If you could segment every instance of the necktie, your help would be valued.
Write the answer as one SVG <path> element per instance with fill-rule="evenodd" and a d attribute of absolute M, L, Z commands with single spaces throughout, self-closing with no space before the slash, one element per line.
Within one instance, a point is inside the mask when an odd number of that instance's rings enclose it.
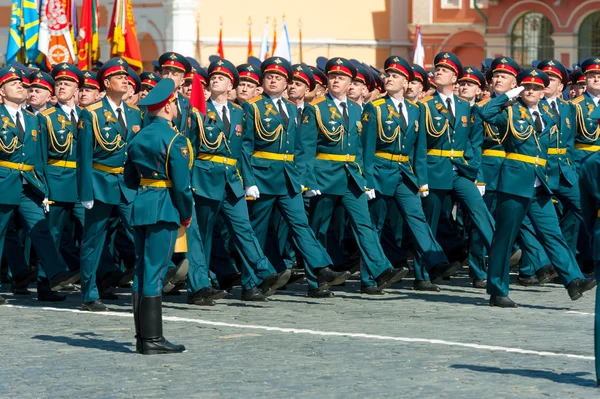
<path fill-rule="evenodd" d="M 127 130 L 124 119 L 123 117 L 121 108 L 117 108 L 117 118 L 123 133 L 124 134 L 128 133 L 127 132 Z"/>
<path fill-rule="evenodd" d="M 303 108 L 302 110 L 302 108 L 298 108 L 297 121 L 297 123 L 300 123 L 302 115 Z"/>
<path fill-rule="evenodd" d="M 403 112 L 403 104 L 401 101 L 398 105 L 399 113 L 401 117 L 402 122 L 402 126 L 403 130 L 406 130 L 407 126 L 407 122 Z"/>
<path fill-rule="evenodd" d="M 345 102 L 341 102 L 340 105 L 342 107 L 343 111 L 342 116 L 343 114 L 344 122 L 346 127 L 349 128 L 349 117 L 347 111 L 347 105 Z"/>
<path fill-rule="evenodd" d="M 560 129 L 561 122 L 560 118 L 560 114 L 559 114 L 557 106 L 556 101 L 552 101 L 551 106 L 551 107 L 553 111 L 556 116 L 558 123 L 557 121 L 557 125 L 559 128 Z"/>
<path fill-rule="evenodd" d="M 17 112 L 16 117 L 16 123 L 20 137 L 21 141 L 23 141 L 25 132 L 21 119 L 21 115 L 20 112 Z"/>
<path fill-rule="evenodd" d="M 70 120 L 74 129 L 72 130 L 76 130 L 76 124 L 77 122 L 75 110 L 73 109 L 70 114 Z"/>
<path fill-rule="evenodd" d="M 454 127 L 455 121 L 455 117 L 454 112 L 452 107 L 452 103 L 450 98 L 447 98 L 446 100 L 447 108 L 449 115 L 449 120 L 452 126 L 453 125 Z"/>
<path fill-rule="evenodd" d="M 281 99 L 279 99 L 278 102 L 278 110 L 284 122 L 286 129 L 287 127 L 289 122 L 289 118 L 283 108 L 283 103 Z"/>
<path fill-rule="evenodd" d="M 539 112 L 535 111 L 533 112 L 535 129 L 538 134 L 542 132 L 543 128 L 542 123 Z"/>
<path fill-rule="evenodd" d="M 228 117 L 228 110 L 227 106 L 223 106 L 222 110 L 223 116 L 222 118 L 225 129 L 225 132 L 223 133 L 229 134 L 230 130 L 230 121 Z"/>

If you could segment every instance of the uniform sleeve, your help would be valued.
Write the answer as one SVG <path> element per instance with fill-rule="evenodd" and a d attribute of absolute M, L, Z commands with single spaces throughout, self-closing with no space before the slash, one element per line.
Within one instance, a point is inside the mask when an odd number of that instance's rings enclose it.
<path fill-rule="evenodd" d="M 92 173 L 93 148 L 94 140 L 93 124 L 91 111 L 83 110 L 80 117 L 78 125 L 77 161 L 77 174 L 78 196 L 80 201 L 90 201 L 94 200 Z"/>
<path fill-rule="evenodd" d="M 295 157 L 295 161 L 296 167 L 299 173 L 301 183 L 304 187 L 308 188 L 307 184 L 305 180 L 307 165 L 306 167 L 307 153 L 306 144 L 303 138 L 301 130 L 302 128 L 302 121 L 304 117 L 306 111 L 306 107 L 302 110 L 302 114 L 300 118 L 297 122 L 295 138 L 295 151 L 294 149 Z"/>
<path fill-rule="evenodd" d="M 187 221 L 192 217 L 193 203 L 192 191 L 190 186 L 191 176 L 190 174 L 191 162 L 190 158 L 192 154 L 190 141 L 182 135 L 178 134 L 171 143 L 168 152 L 168 163 L 169 177 L 172 183 L 171 196 L 174 205 L 177 209 L 179 213 L 181 222 Z"/>
<path fill-rule="evenodd" d="M 45 175 L 47 167 L 48 159 L 48 144 L 49 140 L 48 135 L 47 122 L 49 122 L 50 117 L 46 117 L 40 113 L 37 116 L 36 121 L 38 122 L 39 128 L 38 135 L 39 139 L 38 140 L 39 152 L 41 159 L 41 166 L 43 170 L 39 171 Z"/>
<path fill-rule="evenodd" d="M 483 122 L 479 116 L 479 106 L 475 105 L 471 109 L 471 114 L 470 118 L 471 130 L 469 138 L 472 146 L 473 154 L 472 159 L 468 159 L 469 164 L 478 169 L 477 180 L 478 183 L 484 183 L 483 175 L 481 165 L 482 149 L 484 138 Z"/>
<path fill-rule="evenodd" d="M 361 120 L 363 125 L 361 137 L 361 141 L 363 149 L 363 166 L 364 176 L 367 182 L 367 187 L 371 189 L 375 187 L 374 180 L 374 159 L 377 142 L 377 129 L 376 112 L 375 108 L 372 104 L 368 103 L 365 107 Z"/>
<path fill-rule="evenodd" d="M 414 172 L 417 178 L 418 185 L 421 186 L 428 184 L 427 157 L 427 137 L 424 113 L 425 113 L 424 104 L 419 104 L 419 125 L 416 134 L 417 134 L 417 138 L 414 150 L 414 156 L 412 161 Z"/>
<path fill-rule="evenodd" d="M 250 161 L 254 150 L 255 123 L 254 116 L 254 105 L 247 102 L 243 103 L 244 119 L 242 149 L 242 155 L 240 160 L 241 164 L 241 172 L 245 187 L 248 187 L 256 185 L 256 180 L 254 176 Z"/>
<path fill-rule="evenodd" d="M 132 160 L 132 155 L 134 152 L 134 148 L 130 143 L 128 150 L 128 154 L 126 162 L 124 166 L 124 179 L 126 187 L 131 188 L 129 189 L 137 190 L 139 186 L 140 182 L 140 177 L 134 164 Z"/>
<path fill-rule="evenodd" d="M 484 121 L 497 126 L 500 131 L 502 131 L 506 128 L 508 121 L 508 115 L 506 110 L 504 106 L 508 100 L 508 96 L 505 94 L 499 96 L 488 101 L 484 106 L 479 108 L 478 112 L 482 119 Z"/>
<path fill-rule="evenodd" d="M 319 186 L 316 180 L 314 172 L 314 168 L 316 156 L 318 129 L 316 121 L 315 107 L 309 104 L 305 106 L 296 140 L 301 140 L 303 148 L 300 163 L 302 164 L 301 175 L 302 184 L 306 187 L 312 190 L 318 190 Z"/>
<path fill-rule="evenodd" d="M 597 202 L 600 202 L 600 153 L 596 153 L 589 157 L 581 166 L 579 183 L 582 214 L 585 228 L 592 237 L 594 236 L 594 224 L 597 222 L 598 216 Z"/>

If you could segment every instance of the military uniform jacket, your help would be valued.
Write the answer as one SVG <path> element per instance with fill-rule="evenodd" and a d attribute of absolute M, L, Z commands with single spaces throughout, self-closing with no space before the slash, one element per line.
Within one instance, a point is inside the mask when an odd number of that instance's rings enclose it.
<path fill-rule="evenodd" d="M 304 143 L 302 164 L 307 166 L 303 176 L 304 186 L 314 190 L 320 190 L 321 194 L 344 195 L 352 181 L 362 190 L 367 190 L 367 182 L 363 174 L 363 152 L 361 135 L 363 131 L 361 107 L 350 99 L 346 99 L 349 122 L 347 126 L 330 93 L 325 96 L 316 99 L 305 107 L 300 126 L 300 134 Z M 347 157 L 347 162 L 318 159 L 319 154 L 331 154 L 335 156 Z M 350 157 L 355 157 L 352 161 Z"/>
<path fill-rule="evenodd" d="M 588 92 L 584 92 L 584 94 L 576 98 L 571 101 L 572 111 L 575 119 L 576 131 L 574 139 L 574 154 L 575 160 L 579 163 L 593 152 L 590 151 L 580 150 L 581 146 L 600 146 L 600 127 L 599 120 L 591 117 L 592 113 L 596 108 L 593 98 Z"/>
<path fill-rule="evenodd" d="M 405 98 L 404 102 L 408 116 L 407 124 L 405 127 L 401 116 L 397 111 L 391 98 L 387 96 L 370 103 L 366 104 L 362 118 L 363 130 L 362 135 L 364 151 L 364 170 L 367 182 L 367 187 L 371 187 L 385 195 L 392 196 L 401 180 L 405 183 L 410 182 L 416 188 L 427 183 L 427 149 L 426 134 L 424 130 L 419 128 L 419 121 L 420 111 L 418 105 Z M 401 162 L 383 158 L 374 154 L 380 151 L 384 153 L 409 157 L 409 162 Z"/>
<path fill-rule="evenodd" d="M 246 101 L 243 105 L 245 116 L 245 122 L 243 126 L 243 162 L 248 162 L 248 165 L 242 165 L 241 171 L 245 187 L 258 186 L 260 193 L 275 195 L 285 195 L 290 192 L 301 193 L 301 182 L 298 168 L 302 158 L 296 155 L 301 151 L 302 142 L 297 133 L 296 124 L 297 107 L 287 100 L 283 100 L 289 117 L 287 127 L 278 111 L 278 107 L 268 96 L 263 94 Z M 276 154 L 282 157 L 294 155 L 294 161 L 284 161 L 261 158 L 253 155 L 257 151 Z"/>
<path fill-rule="evenodd" d="M 128 186 L 137 188 L 133 203 L 133 208 L 131 216 L 131 225 L 136 226 L 151 225 L 161 222 L 179 224 L 192 218 L 193 201 L 192 192 L 190 188 L 190 170 L 193 162 L 191 145 L 189 140 L 175 130 L 169 121 L 160 117 L 155 117 L 149 125 L 143 128 L 129 145 L 127 162 L 125 166 L 125 179 Z M 170 182 L 171 187 L 156 187 L 148 186 L 146 181 L 141 179 L 147 179 L 151 182 L 162 181 Z"/>
<path fill-rule="evenodd" d="M 127 145 L 139 131 L 142 123 L 140 109 L 122 102 L 127 126 L 126 132 L 122 131 L 121 127 L 106 97 L 101 100 L 89 106 L 81 112 L 79 123 L 79 138 L 77 148 L 77 177 L 78 193 L 80 201 L 86 201 L 97 200 L 110 205 L 118 205 L 122 197 L 126 203 L 130 203 L 135 195 L 135 190 L 127 187 L 124 180 L 122 171 L 127 157 Z M 111 173 L 98 168 L 114 168 L 116 172 L 120 169 L 120 173 Z"/>
<path fill-rule="evenodd" d="M 600 168 L 600 152 L 596 152 L 588 157 L 581 165 L 580 170 L 581 203 L 584 223 L 586 228 L 593 237 L 594 260 L 600 260 Z"/>
<path fill-rule="evenodd" d="M 41 150 L 42 161 L 45 166 L 45 171 L 50 200 L 55 201 L 74 203 L 78 201 L 76 180 L 78 175 L 76 171 L 78 131 L 76 121 L 69 121 L 69 117 L 57 103 L 38 114 L 40 137 L 42 141 Z M 79 116 L 81 112 L 80 107 L 75 107 L 75 112 Z"/>
<path fill-rule="evenodd" d="M 540 100 L 540 106 L 546 113 L 550 115 L 557 128 L 556 133 L 550 136 L 549 151 L 555 150 L 553 154 L 548 154 L 546 170 L 548 177 L 548 186 L 553 190 L 558 190 L 562 176 L 569 187 L 575 185 L 578 181 L 578 175 L 574 165 L 574 147 L 575 125 L 571 107 L 569 103 L 559 98 L 556 100 L 559 116 L 554 113 L 552 109 L 545 99 Z M 564 150 L 566 153 L 559 153 Z"/>
<path fill-rule="evenodd" d="M 0 162 L 10 162 L 14 164 L 20 164 L 33 166 L 34 170 L 29 171 L 13 169 L 0 165 L 0 204 L 11 205 L 19 205 L 24 181 L 43 199 L 48 194 L 44 172 L 44 165 L 40 154 L 41 150 L 41 143 L 38 132 L 38 119 L 30 112 L 23 109 L 23 119 L 24 135 L 21 136 L 15 122 L 11 118 L 10 114 L 4 105 L 0 105 L 0 120 L 2 124 L 0 131 Z"/>
<path fill-rule="evenodd" d="M 498 127 L 487 122 L 481 118 L 481 108 L 497 95 L 494 93 L 491 98 L 486 99 L 479 102 L 472 107 L 473 129 L 478 132 L 477 135 L 481 134 L 481 149 L 473 148 L 474 153 L 481 152 L 480 161 L 480 171 L 478 175 L 477 181 L 486 184 L 486 191 L 493 191 L 497 190 L 498 181 L 502 165 L 505 157 L 493 155 L 494 150 L 504 152 L 503 141 L 506 137 L 507 131 L 500 131 Z M 486 152 L 491 153 L 491 155 L 486 155 Z"/>
<path fill-rule="evenodd" d="M 195 159 L 192 174 L 192 189 L 194 194 L 202 197 L 219 201 L 223 198 L 227 187 L 229 187 L 236 197 L 240 198 L 245 195 L 241 178 L 241 170 L 246 162 L 242 162 L 243 155 L 242 149 L 244 114 L 240 106 L 231 102 L 228 103 L 228 117 L 230 121 L 230 130 L 226 131 L 222 120 L 211 101 L 207 101 L 206 108 L 206 118 L 203 123 L 199 111 L 194 108 L 192 112 L 196 113 L 196 119 L 200 121 L 197 131 L 196 147 L 194 148 L 196 157 L 206 155 L 212 155 L 236 160 L 238 165 L 230 165 L 226 163 L 199 159 Z"/>
<path fill-rule="evenodd" d="M 488 122 L 497 126 L 502 131 L 508 129 L 508 134 L 503 142 L 503 147 L 507 154 L 500 171 L 498 186 L 498 191 L 526 198 L 534 198 L 536 190 L 534 186 L 536 176 L 544 189 L 549 193 L 552 193 L 547 184 L 546 168 L 540 164 L 525 162 L 509 158 L 509 154 L 517 154 L 533 158 L 546 159 L 550 136 L 556 134 L 557 128 L 551 116 L 539 105 L 539 111 L 545 126 L 542 133 L 538 135 L 535 131 L 534 117 L 529 112 L 527 107 L 520 100 L 503 110 L 503 105 L 509 100 L 505 94 L 497 97 L 486 104 L 481 111 L 482 118 Z"/>
<path fill-rule="evenodd" d="M 450 190 L 453 186 L 454 166 L 459 174 L 474 182 L 477 178 L 478 169 L 468 164 L 467 159 L 473 158 L 473 151 L 469 137 L 471 128 L 470 119 L 470 105 L 465 101 L 454 95 L 455 108 L 455 121 L 453 126 L 449 117 L 449 112 L 437 92 L 433 95 L 420 100 L 421 111 L 419 125 L 427 132 L 427 150 L 428 184 L 430 189 Z M 462 151 L 463 155 L 453 156 L 439 156 L 434 154 L 442 150 L 446 154 Z"/>

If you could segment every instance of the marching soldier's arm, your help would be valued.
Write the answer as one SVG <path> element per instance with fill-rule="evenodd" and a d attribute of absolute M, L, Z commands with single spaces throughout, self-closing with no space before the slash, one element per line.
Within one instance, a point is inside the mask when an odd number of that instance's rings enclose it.
<path fill-rule="evenodd" d="M 172 183 L 171 194 L 172 200 L 180 215 L 181 223 L 187 225 L 192 217 L 192 210 L 194 205 L 192 193 L 190 185 L 191 177 L 190 170 L 193 164 L 191 142 L 181 134 L 177 134 L 172 141 L 167 152 L 168 156 L 167 165 L 168 163 L 168 175 Z"/>
<path fill-rule="evenodd" d="M 50 118 L 45 116 L 40 112 L 37 116 L 37 121 L 39 126 L 38 137 L 39 137 L 38 142 L 39 152 L 41 159 L 41 163 L 43 168 L 40 172 L 45 174 L 47 166 L 48 160 L 48 144 L 49 140 L 48 137 L 47 118 Z"/>
<path fill-rule="evenodd" d="M 580 169 L 580 177 L 579 182 L 581 206 L 584 226 L 589 233 L 593 236 L 594 232 L 594 225 L 598 217 L 598 213 L 597 204 L 600 200 L 600 152 L 599 152 L 592 155 L 585 161 Z"/>
<path fill-rule="evenodd" d="M 375 188 L 374 179 L 374 160 L 376 149 L 378 136 L 377 127 L 377 113 L 375 107 L 369 102 L 365 107 L 362 117 L 363 130 L 361 136 L 361 142 L 363 149 L 363 162 L 364 166 L 363 170 L 367 183 L 368 188 Z"/>
<path fill-rule="evenodd" d="M 475 104 L 471 109 L 471 114 L 469 122 L 471 129 L 469 136 L 469 140 L 472 148 L 472 155 L 470 158 L 464 157 L 470 163 L 468 164 L 478 169 L 477 182 L 479 185 L 484 183 L 481 165 L 483 138 L 483 124 L 481 120 L 477 115 L 476 106 Z"/>
<path fill-rule="evenodd" d="M 131 159 L 131 151 L 128 151 L 127 161 L 124 166 L 124 181 L 126 186 L 131 189 L 136 190 L 138 189 L 140 182 L 140 177 L 134 164 Z"/>
<path fill-rule="evenodd" d="M 254 105 L 244 101 L 243 107 L 245 123 L 244 121 L 243 131 L 242 152 L 240 161 L 241 163 L 241 172 L 245 188 L 256 186 L 256 180 L 254 176 L 250 161 L 254 151 L 255 124 L 254 111 Z"/>
<path fill-rule="evenodd" d="M 299 130 L 297 134 L 297 140 L 301 140 L 303 149 L 301 156 L 301 161 L 302 166 L 301 173 L 301 178 L 304 186 L 312 190 L 318 190 L 319 187 L 314 174 L 314 168 L 316 156 L 318 133 L 318 129 L 316 121 L 315 106 L 309 104 L 305 106 Z"/>
<path fill-rule="evenodd" d="M 86 109 L 81 112 L 78 127 L 77 160 L 77 175 L 78 197 L 81 202 L 94 200 L 92 177 L 92 170 L 94 135 L 91 111 Z"/>
<path fill-rule="evenodd" d="M 299 121 L 296 128 L 295 145 L 294 151 L 295 155 L 295 164 L 300 176 L 301 183 L 305 188 L 309 187 L 306 181 L 306 172 L 307 168 L 306 163 L 307 162 L 306 151 L 307 151 L 306 146 L 307 142 L 304 140 L 304 136 L 302 130 L 302 121 L 304 118 L 305 112 L 305 108 Z"/>
<path fill-rule="evenodd" d="M 419 186 L 424 186 L 428 184 L 427 159 L 427 134 L 424 115 L 423 104 L 419 104 L 419 126 L 416 132 L 417 138 L 413 154 L 414 154 L 413 158 L 411 161 L 413 165 L 413 169 Z"/>
<path fill-rule="evenodd" d="M 484 106 L 479 109 L 479 115 L 481 116 L 482 120 L 498 127 L 502 131 L 504 131 L 507 125 L 508 121 L 508 114 L 504 106 L 509 99 L 507 95 L 503 94 L 487 102 Z"/>

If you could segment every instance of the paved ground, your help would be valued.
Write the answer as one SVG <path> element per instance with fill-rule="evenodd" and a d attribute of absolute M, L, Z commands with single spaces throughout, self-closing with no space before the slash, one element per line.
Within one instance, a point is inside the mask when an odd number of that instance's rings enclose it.
<path fill-rule="evenodd" d="M 595 291 L 572 303 L 565 290 L 557 285 L 527 289 L 513 285 L 511 297 L 523 306 L 512 310 L 488 307 L 485 292 L 471 289 L 467 278 L 456 278 L 439 293 L 426 294 L 413 292 L 411 279 L 381 298 L 359 295 L 359 283 L 353 280 L 336 292 L 336 298 L 325 300 L 307 299 L 304 286 L 280 293 L 264 304 L 247 304 L 239 301 L 239 291 L 214 307 L 202 308 L 186 305 L 184 295 L 164 302 L 165 336 L 174 342 L 186 344 L 188 353 L 167 356 L 143 356 L 135 354 L 129 295 L 122 289 L 122 300 L 110 304 L 113 312 L 100 314 L 78 312 L 79 294 L 69 294 L 68 300 L 57 305 L 38 303 L 34 298 L 12 297 L 5 293 L 10 305 L 0 307 L 2 331 L 0 342 L 0 398 L 7 398 L 405 398 L 431 398 L 596 397 L 593 355 L 593 316 Z"/>

